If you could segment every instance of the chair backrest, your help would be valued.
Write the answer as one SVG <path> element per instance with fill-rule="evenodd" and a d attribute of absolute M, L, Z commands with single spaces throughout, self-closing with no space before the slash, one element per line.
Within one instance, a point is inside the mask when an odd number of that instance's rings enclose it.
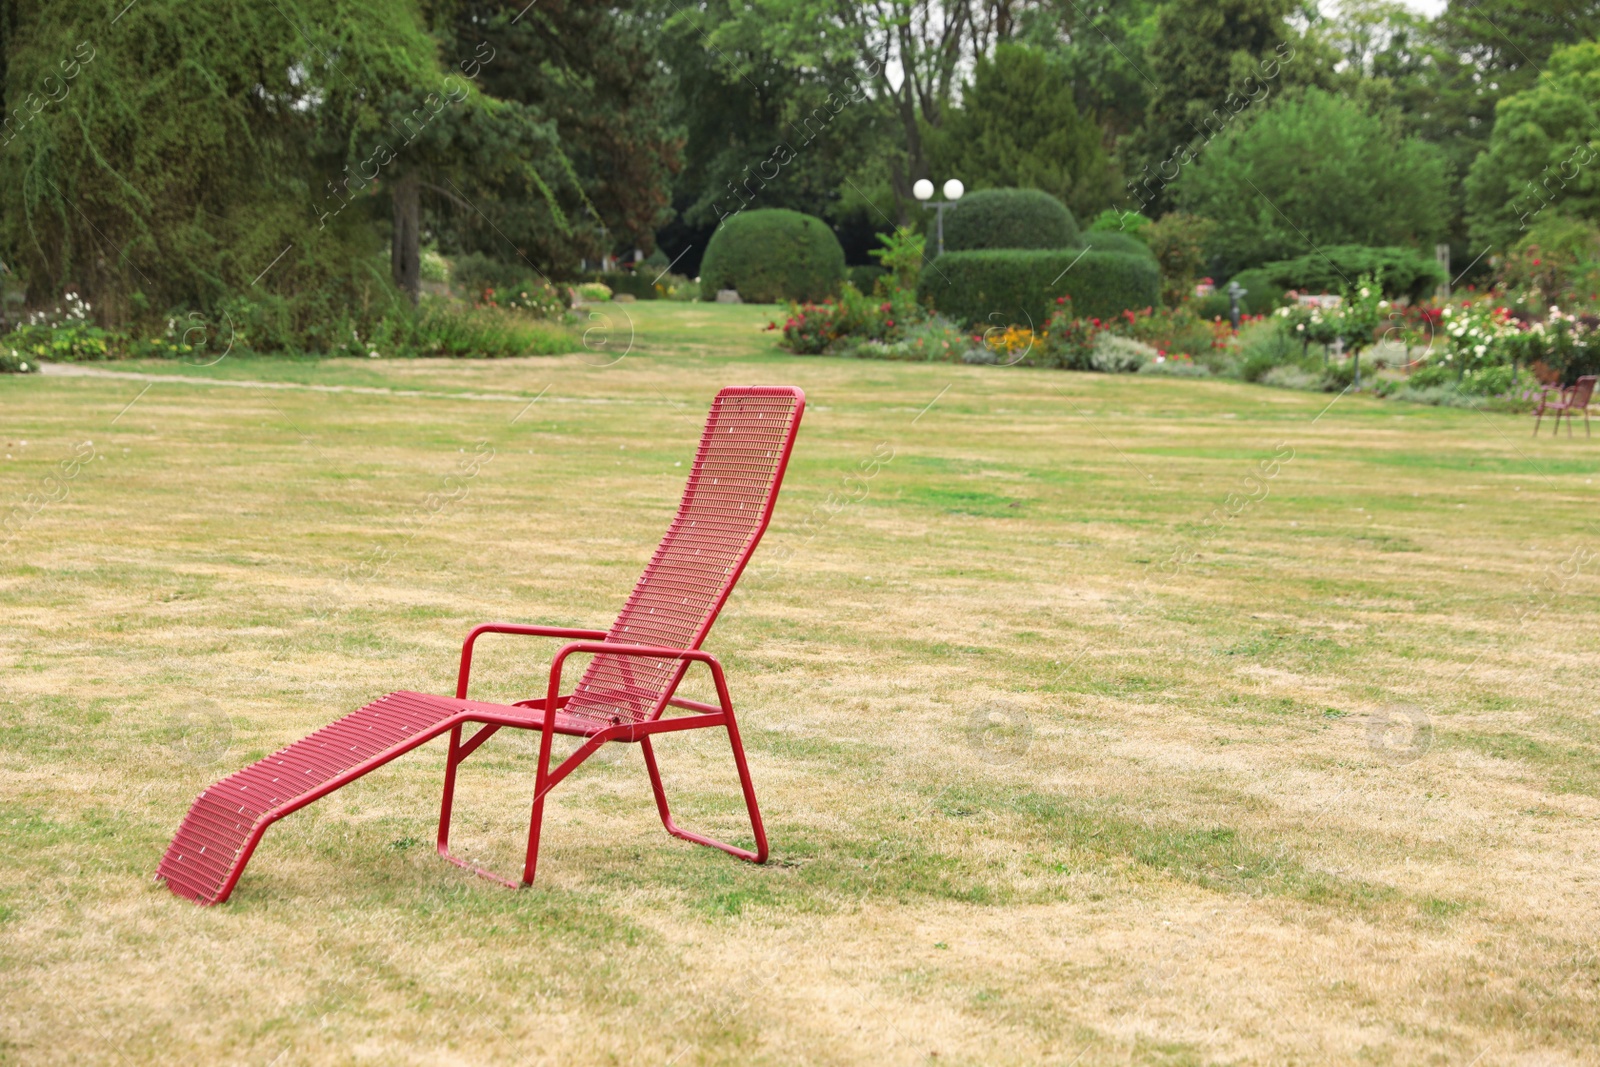
<path fill-rule="evenodd" d="M 738 387 L 723 389 L 714 399 L 676 516 L 608 634 L 607 641 L 685 649 L 699 648 L 770 521 L 804 408 L 804 393 L 794 387 Z M 660 714 L 687 666 L 681 662 L 600 654 L 591 662 L 566 707 L 568 714 L 610 723 L 649 721 Z"/>
<path fill-rule="evenodd" d="M 1573 408 L 1586 408 L 1590 400 L 1598 377 L 1593 375 L 1578 377 L 1569 400 L 1569 406 Z"/>

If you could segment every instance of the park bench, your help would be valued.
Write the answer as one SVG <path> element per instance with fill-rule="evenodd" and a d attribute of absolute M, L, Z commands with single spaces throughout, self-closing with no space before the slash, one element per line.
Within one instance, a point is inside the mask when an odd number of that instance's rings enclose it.
<path fill-rule="evenodd" d="M 606 631 L 498 623 L 477 626 L 465 637 L 454 698 L 407 691 L 393 692 L 218 782 L 199 795 L 162 858 L 156 875 L 174 892 L 204 905 L 227 900 L 269 825 L 434 738 L 449 733 L 437 847 L 441 857 L 509 887 L 528 886 L 534 879 L 546 794 L 607 742 L 639 744 L 662 821 L 669 834 L 761 864 L 769 849 L 721 664 L 700 647 L 770 521 L 804 408 L 803 391 L 787 387 L 736 387 L 718 392 L 711 408 L 676 516 L 615 622 Z M 520 881 L 513 881 L 459 860 L 448 851 L 451 809 L 458 767 L 502 727 L 541 732 L 525 863 Z M 754 850 L 740 848 L 682 828 L 673 821 L 650 739 L 657 734 L 696 729 L 726 729 L 753 832 Z M 566 638 L 551 662 L 545 696 L 504 705 L 467 699 L 474 643 L 486 633 Z M 679 698 L 676 690 L 692 663 L 708 667 L 718 699 L 715 705 Z M 570 655 L 594 655 L 572 693 L 561 694 L 563 667 Z M 550 766 L 554 733 L 583 739 L 582 744 L 554 769 Z M 668 706 L 691 714 L 663 717 Z M 462 731 L 469 723 L 479 727 L 468 737 Z"/>

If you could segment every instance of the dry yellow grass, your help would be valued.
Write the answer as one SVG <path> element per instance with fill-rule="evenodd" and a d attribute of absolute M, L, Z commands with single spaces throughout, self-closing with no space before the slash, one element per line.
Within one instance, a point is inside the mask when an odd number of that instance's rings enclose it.
<path fill-rule="evenodd" d="M 0 605 L 0 1062 L 318 1063 L 1599 1063 L 1596 848 L 1600 841 L 1600 701 L 1595 692 L 1595 442 L 1528 438 L 1522 419 L 1339 399 L 1213 383 L 781 357 L 758 331 L 763 309 L 641 304 L 618 310 L 585 357 L 443 363 L 226 361 L 211 369 L 125 365 L 114 372 L 205 375 L 199 382 L 53 376 L 0 379 Z M 442 863 L 430 849 L 443 756 L 435 744 L 275 826 L 228 905 L 199 910 L 149 880 L 193 794 L 219 776 L 392 688 L 448 691 L 461 635 L 486 618 L 604 626 L 619 605 L 671 513 L 707 400 L 722 384 L 801 384 L 811 404 L 774 528 L 708 645 L 728 665 L 775 854 L 759 869 L 662 833 L 637 753 L 588 765 L 554 793 L 538 887 L 514 894 Z M 500 736 L 465 766 L 457 834 L 468 854 L 513 869 L 530 789 L 530 740 Z M 709 735 L 662 744 L 667 780 L 690 820 L 737 839 L 741 815 L 724 747 Z M 476 692 L 503 699 L 537 691 L 548 643 L 508 639 L 484 650 Z M 218 384 L 272 378 L 283 390 Z"/>

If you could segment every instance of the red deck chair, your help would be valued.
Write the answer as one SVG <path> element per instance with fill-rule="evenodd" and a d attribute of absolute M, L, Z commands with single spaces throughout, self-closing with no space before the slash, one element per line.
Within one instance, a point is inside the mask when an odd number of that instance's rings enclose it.
<path fill-rule="evenodd" d="M 510 887 L 520 884 L 463 863 L 447 850 L 457 767 L 502 726 L 542 731 L 522 887 L 534 881 L 545 794 L 607 741 L 640 744 L 661 818 L 670 834 L 758 863 L 766 861 L 768 847 L 722 668 L 713 656 L 698 650 L 770 521 L 803 411 L 804 392 L 790 387 L 740 387 L 720 391 L 713 403 L 677 514 L 610 631 L 491 623 L 474 628 L 464 641 L 455 698 L 404 691 L 390 694 L 217 783 L 199 795 L 161 861 L 156 875 L 176 893 L 205 905 L 226 901 L 269 825 L 447 731 L 450 735 L 437 846 L 442 857 Z M 649 738 L 658 732 L 725 727 L 751 821 L 754 852 L 679 828 L 673 821 Z M 504 705 L 467 700 L 473 644 L 484 633 L 568 638 L 553 658 L 545 697 Z M 675 692 L 691 663 L 707 665 L 717 690 L 718 706 L 675 697 Z M 595 654 L 571 695 L 560 695 L 563 664 L 572 654 Z M 570 757 L 550 769 L 554 733 L 587 739 Z M 693 714 L 662 718 L 668 705 Z M 483 725 L 464 740 L 462 726 L 469 723 Z"/>

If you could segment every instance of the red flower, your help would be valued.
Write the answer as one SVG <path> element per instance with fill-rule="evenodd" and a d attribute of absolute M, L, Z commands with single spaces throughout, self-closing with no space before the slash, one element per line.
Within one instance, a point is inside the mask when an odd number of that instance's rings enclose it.
<path fill-rule="evenodd" d="M 896 324 L 891 320 L 890 320 L 885 324 L 889 327 L 892 327 Z"/>
<path fill-rule="evenodd" d="M 889 312 L 891 309 L 891 303 L 886 302 L 881 304 L 879 308 L 880 312 Z"/>
<path fill-rule="evenodd" d="M 1066 301 L 1066 297 L 1057 297 L 1055 302 L 1059 305 L 1064 305 Z"/>
<path fill-rule="evenodd" d="M 1532 262 L 1535 267 L 1541 265 L 1541 259 L 1535 258 Z"/>

